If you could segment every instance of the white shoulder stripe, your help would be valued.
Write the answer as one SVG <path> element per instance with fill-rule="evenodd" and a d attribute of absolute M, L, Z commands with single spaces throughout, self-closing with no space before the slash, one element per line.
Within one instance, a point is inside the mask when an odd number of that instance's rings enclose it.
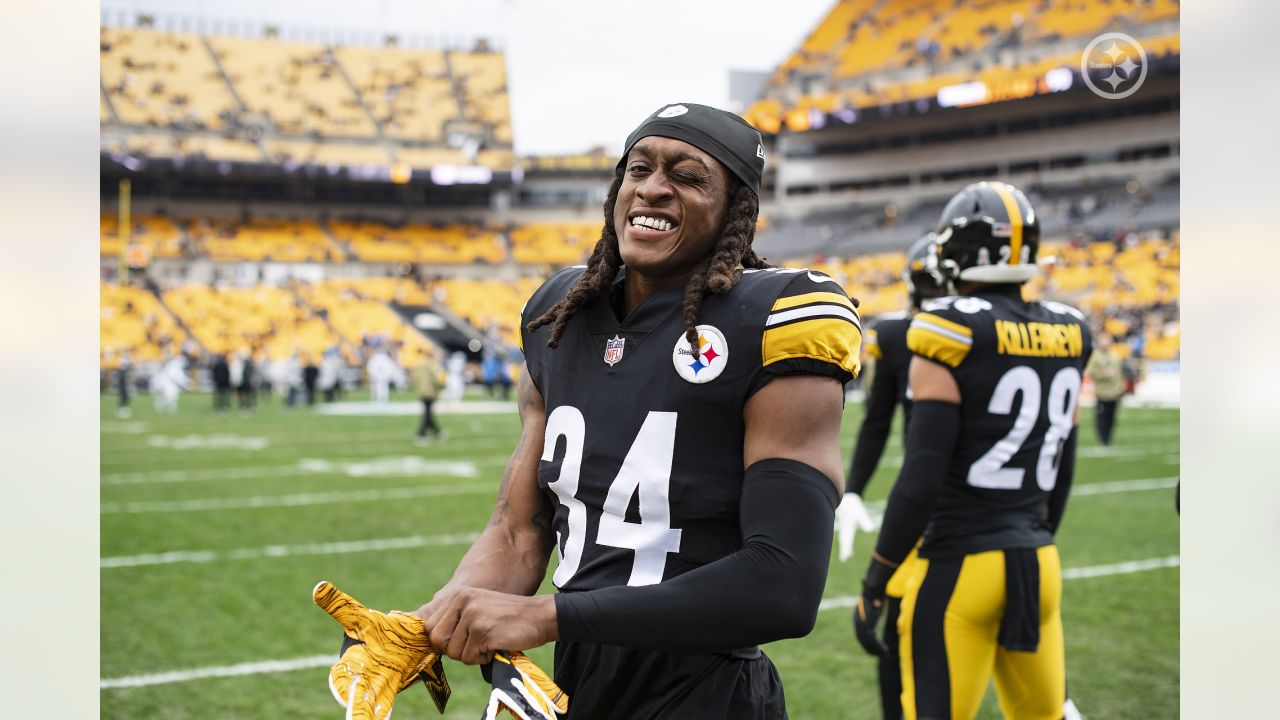
<path fill-rule="evenodd" d="M 855 312 L 843 306 L 832 303 L 820 303 L 772 313 L 766 321 L 766 328 L 791 321 L 808 317 L 827 316 L 832 316 L 845 319 L 857 326 L 861 330 L 859 320 Z"/>
<path fill-rule="evenodd" d="M 954 341 L 970 346 L 972 345 L 972 338 L 965 336 L 950 329 L 931 322 L 925 317 L 918 316 L 911 322 L 911 328 L 916 329 L 926 330 Z"/>

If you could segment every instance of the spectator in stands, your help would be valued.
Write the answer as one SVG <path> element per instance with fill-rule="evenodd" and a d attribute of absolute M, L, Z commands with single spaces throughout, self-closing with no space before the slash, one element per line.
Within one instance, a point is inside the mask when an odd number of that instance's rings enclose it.
<path fill-rule="evenodd" d="M 230 406 L 230 395 L 232 386 L 231 377 L 231 370 L 226 358 L 225 354 L 219 353 L 215 356 L 210 368 L 214 391 L 214 400 L 213 407 L 215 412 L 226 412 Z"/>
<path fill-rule="evenodd" d="M 433 407 L 441 388 L 442 369 L 436 359 L 434 350 L 419 349 L 419 364 L 413 368 L 410 378 L 411 386 L 418 395 L 423 405 L 423 412 L 415 442 L 420 445 L 426 445 L 428 431 L 435 440 L 444 440 L 444 435 L 435 419 Z"/>
<path fill-rule="evenodd" d="M 1115 350 L 1114 342 L 1110 334 L 1103 332 L 1096 335 L 1096 344 L 1085 370 L 1086 376 L 1093 381 L 1096 399 L 1095 412 L 1095 424 L 1099 442 L 1104 446 L 1111 446 L 1119 402 L 1125 391 L 1125 380 L 1123 366 L 1123 360 Z"/>

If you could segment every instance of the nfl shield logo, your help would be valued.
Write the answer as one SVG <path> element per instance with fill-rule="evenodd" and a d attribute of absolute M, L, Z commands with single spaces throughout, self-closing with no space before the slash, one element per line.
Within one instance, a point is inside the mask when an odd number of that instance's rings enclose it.
<path fill-rule="evenodd" d="M 615 365 L 622 359 L 624 351 L 625 340 L 616 334 L 613 339 L 608 340 L 603 358 L 604 361 L 611 367 Z"/>

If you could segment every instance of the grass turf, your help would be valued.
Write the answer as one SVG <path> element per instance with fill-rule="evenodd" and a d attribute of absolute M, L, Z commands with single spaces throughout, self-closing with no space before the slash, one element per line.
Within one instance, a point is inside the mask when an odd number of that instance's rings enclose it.
<path fill-rule="evenodd" d="M 113 396 L 102 399 L 101 676 L 103 680 L 337 653 L 339 627 L 309 601 L 313 583 L 326 578 L 373 607 L 409 609 L 421 604 L 446 580 L 467 546 L 466 536 L 484 527 L 505 460 L 519 432 L 514 413 L 441 416 L 448 441 L 423 448 L 411 444 L 416 416 L 329 416 L 268 402 L 252 414 L 212 414 L 208 396 L 184 396 L 178 415 L 156 415 L 142 396 L 129 419 L 115 418 Z M 1065 581 L 1063 599 L 1070 695 L 1091 719 L 1178 717 L 1178 569 L 1169 568 Z M 338 717 L 340 712 L 325 686 L 325 667 L 101 689 L 101 717 L 115 719 Z M 766 646 L 784 680 L 792 718 L 879 718 L 875 665 L 853 641 L 848 608 L 824 609 L 811 636 Z M 1059 543 L 1065 569 L 1177 556 L 1179 533 L 1171 488 L 1078 496 L 1070 502 Z M 1178 475 L 1178 410 L 1123 408 L 1113 448 L 1097 448 L 1089 414 L 1084 412 L 1078 485 Z M 475 669 L 447 662 L 454 693 L 446 718 L 474 718 L 481 710 L 488 689 Z M 825 596 L 837 599 L 855 594 L 874 536 L 860 533 L 853 562 L 833 562 Z M 902 447 L 895 436 L 867 496 L 882 500 L 896 473 Z M 396 718 L 438 717 L 425 692 L 415 688 L 397 700 Z M 407 466 L 409 474 L 348 476 L 339 463 L 373 463 Z M 326 543 L 379 541 L 396 538 L 414 546 L 345 553 Z M 842 432 L 844 457 L 849 458 L 861 413 L 860 403 L 849 403 Z M 414 462 L 454 462 L 453 474 L 413 473 Z M 979 717 L 1000 717 L 990 692 Z M 550 647 L 530 653 L 550 671 Z M 411 496 L 430 486 L 452 494 Z M 404 499 L 370 499 L 380 494 L 411 493 Z M 185 561 L 151 556 L 186 551 Z"/>

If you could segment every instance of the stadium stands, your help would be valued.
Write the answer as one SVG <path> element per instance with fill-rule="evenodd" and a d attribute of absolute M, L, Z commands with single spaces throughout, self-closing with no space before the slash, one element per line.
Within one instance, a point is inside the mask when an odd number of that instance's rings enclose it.
<path fill-rule="evenodd" d="M 541 284 L 544 278 L 534 278 L 524 278 L 511 282 L 495 280 L 451 279 L 440 279 L 433 284 L 437 298 L 455 314 L 465 319 L 476 328 L 487 333 L 495 334 L 511 347 L 520 344 L 518 327 L 521 309 L 532 294 Z"/>
<path fill-rule="evenodd" d="M 745 117 L 764 132 L 777 133 L 784 127 L 797 132 L 809 129 L 812 110 L 830 113 L 840 108 L 859 109 L 937 97 L 939 88 L 977 80 L 994 89 L 1041 77 L 1052 68 L 1078 66 L 1080 51 L 1092 36 L 1123 23 L 1127 31 L 1135 32 L 1149 58 L 1179 53 L 1179 36 L 1168 27 L 1179 15 L 1177 0 L 984 0 L 961 3 L 950 0 L 840 0 L 810 34 L 803 44 L 772 73 L 762 98 L 746 111 Z M 1001 51 L 1046 48 L 1012 59 L 1000 57 Z"/>
<path fill-rule="evenodd" d="M 102 95 L 100 105 L 104 152 L 162 158 L 193 157 L 249 163 L 385 166 L 398 159 L 418 168 L 477 164 L 505 172 L 515 167 L 503 53 L 477 50 L 472 52 L 342 46 L 287 41 L 268 37 L 233 37 L 172 32 L 145 28 L 103 28 L 101 34 Z M 447 129 L 452 122 L 462 123 L 463 139 L 448 138 Z M 458 148 L 465 139 L 470 156 Z M 157 131 L 137 132 L 141 125 Z"/>
<path fill-rule="evenodd" d="M 397 139 L 423 141 L 442 141 L 444 121 L 460 115 L 444 55 L 441 51 L 386 48 L 339 47 L 334 49 L 334 57 L 340 62 L 386 136 Z"/>
<path fill-rule="evenodd" d="M 268 118 L 278 132 L 293 135 L 373 137 L 375 129 L 354 90 L 346 81 L 327 48 L 321 44 L 289 42 L 269 39 L 210 36 L 209 43 L 248 111 Z"/>
<path fill-rule="evenodd" d="M 146 247 L 150 257 L 175 258 L 185 256 L 187 242 L 178 226 L 169 218 L 156 215 L 137 215 L 132 218 L 131 242 Z M 116 257 L 120 255 L 124 249 L 119 233 L 119 217 L 113 213 L 102 213 L 100 217 L 100 255 Z"/>
<path fill-rule="evenodd" d="M 465 225 L 449 225 L 437 227 L 420 223 L 412 223 L 397 227 L 370 221 L 333 221 L 328 225 L 334 235 L 350 247 L 358 259 L 368 262 L 403 262 L 437 264 L 498 263 L 506 259 L 506 251 L 496 233 L 486 229 Z"/>
<path fill-rule="evenodd" d="M 201 249 L 213 260 L 238 260 L 292 262 L 317 262 L 344 259 L 344 252 L 331 242 L 317 222 L 308 220 L 300 221 L 258 218 L 246 221 L 202 218 L 189 223 L 188 231 Z"/>
<path fill-rule="evenodd" d="M 573 223 L 533 223 L 513 229 L 510 234 L 512 255 L 517 263 L 565 265 L 585 262 L 600 235 L 601 227 L 599 221 L 584 221 Z"/>
<path fill-rule="evenodd" d="M 105 283 L 100 285 L 100 361 L 104 368 L 118 366 L 121 351 L 129 351 L 133 363 L 159 362 L 180 351 L 187 339 L 186 335 L 152 293 L 134 286 L 119 286 Z"/>
<path fill-rule="evenodd" d="M 315 309 L 326 314 L 334 330 L 349 348 L 364 348 L 375 338 L 393 343 L 399 350 L 397 360 L 403 368 L 419 362 L 418 350 L 431 347 L 430 343 L 419 333 L 408 326 L 386 303 L 385 292 L 389 287 L 403 298 L 406 291 L 402 285 L 389 283 L 377 278 L 368 280 L 334 281 L 300 287 L 299 296 Z M 348 354 L 348 360 L 356 361 L 359 359 Z"/>
<path fill-rule="evenodd" d="M 163 293 L 164 304 L 181 319 L 204 349 L 212 353 L 232 353 L 247 349 L 255 353 L 262 351 L 272 360 L 286 358 L 296 352 L 318 359 L 325 349 L 339 345 L 339 339 L 323 318 L 289 289 L 263 285 L 245 289 L 188 285 Z"/>
<path fill-rule="evenodd" d="M 238 111 L 238 106 L 198 35 L 147 30 L 103 27 L 100 39 L 100 58 L 102 82 L 121 123 L 162 127 L 222 129 L 230 116 Z"/>

